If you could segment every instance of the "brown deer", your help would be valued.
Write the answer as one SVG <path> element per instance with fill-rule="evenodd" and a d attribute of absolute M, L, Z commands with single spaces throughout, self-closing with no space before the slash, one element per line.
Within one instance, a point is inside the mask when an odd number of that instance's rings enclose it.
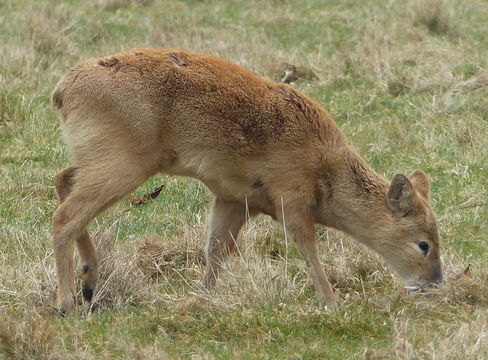
<path fill-rule="evenodd" d="M 61 126 L 65 141 L 72 155 L 73 166 L 59 173 L 54 179 L 60 203 L 53 216 L 54 251 L 58 280 L 58 302 L 61 313 L 70 311 L 74 304 L 73 242 L 77 244 L 83 264 L 83 294 L 86 301 L 91 301 L 98 274 L 97 256 L 85 227 L 98 215 L 158 172 L 196 178 L 202 181 L 215 196 L 210 214 L 207 253 L 207 267 L 203 282 L 207 290 L 214 286 L 224 261 L 236 248 L 235 240 L 248 217 L 263 213 L 281 222 L 292 237 L 305 260 L 320 303 L 331 309 L 336 308 L 336 297 L 320 264 L 314 237 L 314 224 L 318 223 L 344 231 L 381 254 L 410 288 L 426 287 L 442 279 L 439 249 L 439 237 L 435 218 L 429 204 L 429 182 L 423 171 L 415 171 L 410 177 L 398 173 L 390 183 L 373 171 L 348 143 L 336 124 L 319 105 L 290 86 L 265 80 L 236 65 L 212 56 L 180 50 L 135 49 L 105 57 L 91 59 L 71 69 L 59 82 L 53 94 L 53 102 L 62 114 Z"/>

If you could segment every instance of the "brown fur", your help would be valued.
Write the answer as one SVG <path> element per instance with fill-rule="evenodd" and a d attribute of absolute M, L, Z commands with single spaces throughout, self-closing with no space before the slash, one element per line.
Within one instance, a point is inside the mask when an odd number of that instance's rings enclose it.
<path fill-rule="evenodd" d="M 94 217 L 158 172 L 194 177 L 202 181 L 215 196 L 209 221 L 208 260 L 204 284 L 211 289 L 226 257 L 235 250 L 238 234 L 247 217 L 246 208 L 250 215 L 265 213 L 283 223 L 306 260 L 320 303 L 335 308 L 335 295 L 320 264 L 314 240 L 314 224 L 318 223 L 345 231 L 379 252 L 411 284 L 426 285 L 441 278 L 437 227 L 428 203 L 428 182 L 424 172 L 416 171 L 410 179 L 398 174 L 391 185 L 373 171 L 349 145 L 333 120 L 319 105 L 287 85 L 269 82 L 235 65 L 211 56 L 178 50 L 136 49 L 106 57 L 89 60 L 71 69 L 55 88 L 53 103 L 63 113 L 61 127 L 75 167 L 64 170 L 54 179 L 61 201 L 53 217 L 54 244 L 58 281 L 58 300 L 61 311 L 69 311 L 73 305 L 74 286 L 72 258 L 73 242 L 77 242 L 84 264 L 84 295 L 89 301 L 97 280 L 97 262 L 94 248 L 85 229 Z M 420 240 L 431 245 L 426 257 L 418 247 Z"/>

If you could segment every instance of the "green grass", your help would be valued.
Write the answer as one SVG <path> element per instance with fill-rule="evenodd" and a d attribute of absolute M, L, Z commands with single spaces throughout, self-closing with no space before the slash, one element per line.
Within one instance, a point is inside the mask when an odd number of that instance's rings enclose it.
<path fill-rule="evenodd" d="M 251 1 L 162 1 L 138 0 L 57 1 L 10 0 L 0 3 L 0 252 L 0 359 L 155 359 L 166 358 L 201 359 L 431 359 L 488 358 L 488 242 L 488 56 L 488 6 L 485 1 L 413 0 L 401 2 L 301 1 L 297 0 Z M 195 257 L 175 255 L 203 248 L 209 196 L 203 185 L 193 180 L 160 176 L 150 180 L 132 196 L 139 196 L 160 185 L 166 185 L 159 198 L 134 209 L 124 200 L 90 226 L 102 260 L 101 289 L 93 312 L 80 304 L 71 316 L 62 319 L 54 308 L 55 280 L 49 221 L 57 204 L 51 178 L 70 163 L 59 132 L 57 116 L 49 101 L 52 90 L 63 73 L 78 61 L 137 46 L 176 47 L 214 54 L 239 64 L 266 78 L 279 81 L 287 64 L 300 66 L 314 75 L 294 82 L 293 86 L 316 100 L 332 114 L 352 143 L 377 171 L 390 179 L 396 173 L 424 169 L 432 180 L 432 200 L 439 219 L 445 273 L 450 279 L 471 264 L 469 275 L 453 280 L 431 297 L 405 293 L 381 260 L 340 233 L 320 228 L 317 233 L 322 259 L 341 299 L 340 310 L 333 314 L 320 311 L 301 259 L 292 244 L 285 244 L 283 232 L 264 217 L 252 222 L 244 231 L 239 255 L 231 262 L 213 294 L 202 293 L 198 285 L 203 268 L 200 252 Z"/>

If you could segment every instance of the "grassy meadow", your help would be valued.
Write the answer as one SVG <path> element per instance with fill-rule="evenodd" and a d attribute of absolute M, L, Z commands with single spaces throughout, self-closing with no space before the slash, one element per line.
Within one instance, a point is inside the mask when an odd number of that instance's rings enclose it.
<path fill-rule="evenodd" d="M 179 1 L 123 0 L 65 1 L 4 0 L 0 2 L 0 359 L 488 359 L 488 17 L 488 2 L 481 0 L 330 1 L 310 0 L 193 0 Z M 138 197 L 164 184 L 160 197 L 134 208 L 126 199 L 97 219 L 90 227 L 101 260 L 101 278 L 93 307 L 81 303 L 67 318 L 59 315 L 55 308 L 55 273 L 50 231 L 51 216 L 57 203 L 51 178 L 69 164 L 69 156 L 60 136 L 57 115 L 50 103 L 51 91 L 66 70 L 82 59 L 141 46 L 183 48 L 217 55 L 243 66 L 268 79 L 281 80 L 287 67 L 295 65 L 297 78 L 292 85 L 320 103 L 332 114 L 352 143 L 378 172 L 391 179 L 396 173 L 424 169 L 432 180 L 431 196 L 439 224 L 446 285 L 430 294 L 407 293 L 380 258 L 338 231 L 316 227 L 321 258 L 340 299 L 339 311 L 330 314 L 320 309 L 301 257 L 278 225 L 265 216 L 249 222 L 242 234 L 238 255 L 232 259 L 214 291 L 205 294 L 199 286 L 204 266 L 205 222 L 210 195 L 203 185 L 192 179 L 157 176 L 129 196 Z"/>

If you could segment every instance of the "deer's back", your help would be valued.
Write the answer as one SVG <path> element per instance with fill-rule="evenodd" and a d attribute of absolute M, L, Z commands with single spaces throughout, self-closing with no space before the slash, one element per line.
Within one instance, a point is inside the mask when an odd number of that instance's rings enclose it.
<path fill-rule="evenodd" d="M 199 139 L 217 146 L 228 147 L 252 152 L 265 150 L 266 146 L 276 142 L 302 143 L 310 137 L 335 135 L 336 127 L 319 106 L 287 85 L 269 82 L 236 65 L 215 57 L 178 50 L 136 49 L 106 57 L 89 60 L 73 68 L 60 83 L 54 94 L 55 104 L 61 108 L 66 117 L 71 112 L 79 111 L 84 114 L 97 114 L 104 122 L 114 119 L 138 133 L 167 135 L 172 134 L 181 139 L 191 136 L 193 140 Z"/>

